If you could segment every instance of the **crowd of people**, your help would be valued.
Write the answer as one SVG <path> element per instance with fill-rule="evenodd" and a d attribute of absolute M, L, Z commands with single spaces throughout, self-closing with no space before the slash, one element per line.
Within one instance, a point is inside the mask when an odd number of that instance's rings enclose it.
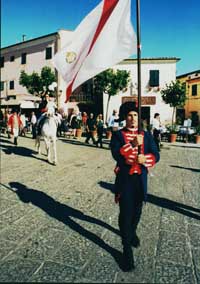
<path fill-rule="evenodd" d="M 98 147 L 103 148 L 103 138 L 106 134 L 106 131 L 110 131 L 112 133 L 124 127 L 124 121 L 120 121 L 118 111 L 115 109 L 113 110 L 111 115 L 108 117 L 106 122 L 105 122 L 101 113 L 97 115 L 93 113 L 80 112 L 78 108 L 74 108 L 71 113 L 67 113 L 62 110 L 58 110 L 53 100 L 47 95 L 43 99 L 39 106 L 39 109 L 31 112 L 28 118 L 23 112 L 20 112 L 16 109 L 1 111 L 0 116 L 0 123 L 6 130 L 9 139 L 14 134 L 14 143 L 17 144 L 17 137 L 20 135 L 25 136 L 28 131 L 32 133 L 32 138 L 35 139 L 38 133 L 40 135 L 41 130 L 46 114 L 48 108 L 54 108 L 55 115 L 59 116 L 60 122 L 58 126 L 57 135 L 59 137 L 63 136 L 64 138 L 67 132 L 71 138 L 77 139 L 77 129 L 81 129 L 82 135 L 80 136 L 85 137 L 85 143 L 88 144 L 92 141 L 92 143 Z M 162 127 L 159 113 L 155 113 L 153 120 L 151 124 L 151 131 L 159 152 L 160 151 L 161 137 L 161 129 Z M 144 129 L 147 130 L 145 126 L 145 120 L 144 123 Z M 13 125 L 17 126 L 16 131 Z M 19 134 L 16 136 L 17 132 Z M 13 117 L 17 119 L 13 119 Z M 16 121 L 18 120 L 18 124 Z"/>

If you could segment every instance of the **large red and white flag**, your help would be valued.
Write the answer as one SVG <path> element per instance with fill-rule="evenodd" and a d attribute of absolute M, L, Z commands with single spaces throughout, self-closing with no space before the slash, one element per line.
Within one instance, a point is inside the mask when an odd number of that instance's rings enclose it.
<path fill-rule="evenodd" d="M 71 94 L 76 88 L 89 79 L 129 57 L 137 51 L 136 47 L 137 43 L 136 36 L 131 23 L 130 12 L 131 0 L 103 0 L 99 5 L 86 16 L 73 33 L 73 35 L 63 49 L 62 49 L 54 56 L 53 61 L 56 68 L 61 74 L 66 83 L 66 102 L 67 102 Z"/>

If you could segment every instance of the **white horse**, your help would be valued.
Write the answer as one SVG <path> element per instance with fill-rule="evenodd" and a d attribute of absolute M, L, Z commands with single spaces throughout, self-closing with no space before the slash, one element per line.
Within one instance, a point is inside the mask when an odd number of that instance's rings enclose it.
<path fill-rule="evenodd" d="M 37 135 L 36 140 L 35 146 L 39 154 L 41 153 L 40 142 L 42 136 L 44 139 L 45 144 L 47 153 L 47 158 L 48 162 L 53 164 L 56 165 L 57 163 L 57 151 L 56 147 L 57 133 L 57 129 L 59 122 L 60 124 L 60 118 L 55 115 L 54 114 L 54 110 L 50 108 L 46 114 L 46 117 L 43 125 L 41 129 L 41 136 Z M 50 147 L 51 149 L 51 144 L 52 142 L 53 156 L 54 158 L 52 162 L 51 160 L 51 152 Z"/>

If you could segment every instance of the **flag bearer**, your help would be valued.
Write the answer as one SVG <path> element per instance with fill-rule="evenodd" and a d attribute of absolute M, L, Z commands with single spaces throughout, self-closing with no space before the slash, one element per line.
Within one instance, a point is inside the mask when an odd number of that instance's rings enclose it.
<path fill-rule="evenodd" d="M 115 169 L 116 178 L 115 183 L 115 202 L 119 204 L 119 226 L 123 248 L 123 263 L 125 271 L 130 271 L 134 269 L 134 260 L 132 250 L 132 246 L 137 248 L 140 244 L 140 241 L 136 233 L 137 226 L 140 220 L 142 211 L 143 201 L 145 201 L 147 196 L 147 180 L 148 168 L 154 166 L 159 160 L 159 154 L 156 145 L 152 136 L 149 132 L 143 131 L 138 134 L 138 110 L 134 102 L 127 102 L 121 105 L 119 113 L 119 121 L 125 120 L 126 124 L 124 128 L 114 132 L 111 141 L 111 152 L 113 157 L 117 163 Z M 138 146 L 140 146 L 140 154 L 138 154 Z"/>

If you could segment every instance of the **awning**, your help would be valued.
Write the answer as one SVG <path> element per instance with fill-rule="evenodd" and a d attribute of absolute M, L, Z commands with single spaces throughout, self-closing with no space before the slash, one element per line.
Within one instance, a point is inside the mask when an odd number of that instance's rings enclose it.
<path fill-rule="evenodd" d="M 34 102 L 30 101 L 22 101 L 20 105 L 20 108 L 27 109 L 31 109 L 38 108 L 39 107 L 39 103 Z"/>
<path fill-rule="evenodd" d="M 10 106 L 8 107 L 16 106 L 20 106 L 20 108 L 27 109 L 34 109 L 39 107 L 39 103 L 38 102 L 28 101 L 20 101 L 15 99 L 11 99 L 9 100 L 5 100 L 1 102 L 0 106 L 5 107 Z"/>
<path fill-rule="evenodd" d="M 21 101 L 15 99 L 12 99 L 8 100 L 2 100 L 1 102 L 1 106 L 19 106 L 21 103 Z"/>
<path fill-rule="evenodd" d="M 16 99 L 22 101 L 37 101 L 37 102 L 41 101 L 41 98 L 40 97 L 28 94 L 16 94 Z"/>

